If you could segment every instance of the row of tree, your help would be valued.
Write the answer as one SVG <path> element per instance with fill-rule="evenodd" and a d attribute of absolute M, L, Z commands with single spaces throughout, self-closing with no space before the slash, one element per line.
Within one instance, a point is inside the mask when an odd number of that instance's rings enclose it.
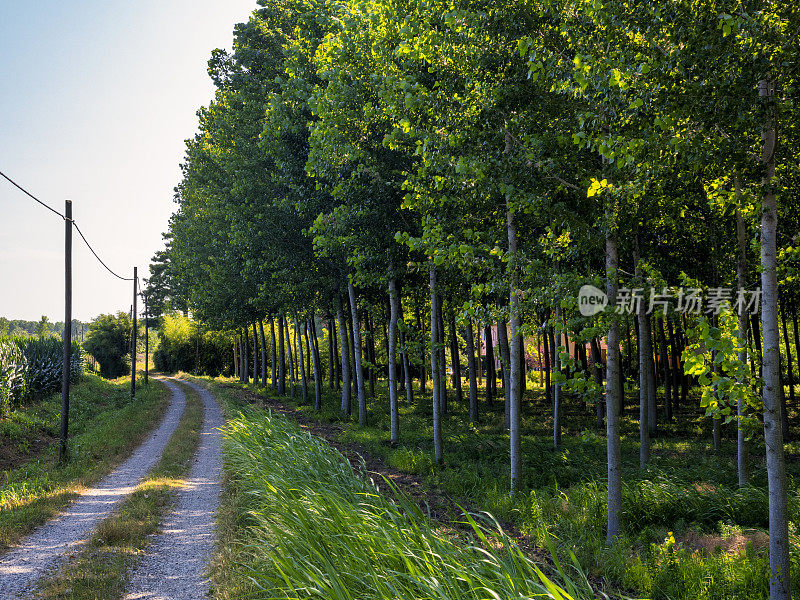
<path fill-rule="evenodd" d="M 0 317 L 0 337 L 6 336 L 13 337 L 63 337 L 64 325 L 63 321 L 51 322 L 48 317 L 43 315 L 39 321 L 31 321 L 15 319 L 10 320 L 5 317 Z M 80 339 L 85 335 L 88 325 L 77 320 L 72 320 L 72 331 L 73 339 L 77 338 Z"/>
<path fill-rule="evenodd" d="M 288 361 L 321 384 L 318 318 L 331 325 L 329 361 L 341 365 L 343 412 L 350 413 L 352 375 L 360 422 L 364 422 L 375 352 L 371 342 L 385 329 L 392 440 L 398 437 L 398 378 L 410 394 L 409 377 L 431 380 L 435 460 L 442 459 L 442 414 L 447 410 L 445 351 L 462 332 L 467 350 L 470 407 L 475 403 L 477 327 L 498 323 L 511 453 L 511 492 L 519 486 L 522 339 L 540 336 L 551 382 L 556 444 L 565 394 L 604 404 L 608 462 L 608 543 L 619 534 L 621 501 L 620 428 L 622 368 L 639 379 L 642 464 L 648 462 L 648 434 L 657 424 L 656 377 L 661 377 L 671 411 L 686 369 L 703 385 L 703 401 L 717 428 L 722 419 L 735 418 L 744 457 L 747 422 L 764 424 L 770 497 L 770 552 L 773 599 L 789 596 L 789 550 L 783 446 L 780 322 L 778 305 L 796 320 L 800 196 L 798 84 L 800 9 L 791 2 L 676 1 L 666 4 L 608 0 L 469 1 L 369 0 L 354 3 L 263 0 L 247 22 L 236 26 L 233 52 L 214 51 L 208 69 L 217 89 L 214 101 L 199 111 L 200 131 L 188 144 L 165 250 L 152 265 L 149 295 L 154 311 L 171 302 L 216 329 L 244 328 L 266 345 L 258 323 L 269 315 L 280 387 L 289 324 L 309 360 Z M 604 288 L 611 309 L 588 317 L 579 310 L 578 289 L 587 284 Z M 699 290 L 707 306 L 727 289 L 732 301 L 704 317 L 691 312 L 680 287 Z M 735 298 L 760 286 L 760 319 L 750 320 L 751 307 Z M 559 352 L 565 331 L 584 351 Z M 783 327 L 789 382 L 793 383 L 789 332 Z M 629 302 L 638 288 L 648 289 L 643 303 Z M 618 303 L 633 310 L 630 317 L 612 310 Z M 636 350 L 622 330 L 635 330 Z"/>

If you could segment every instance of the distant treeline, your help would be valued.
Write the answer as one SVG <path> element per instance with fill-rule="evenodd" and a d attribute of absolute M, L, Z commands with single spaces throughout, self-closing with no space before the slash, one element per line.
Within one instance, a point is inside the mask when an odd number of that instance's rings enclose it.
<path fill-rule="evenodd" d="M 17 319 L 11 320 L 5 317 L 0 317 L 0 337 L 4 336 L 23 337 L 39 336 L 48 337 L 55 337 L 62 338 L 64 329 L 64 322 L 60 321 L 54 322 L 50 322 L 48 318 L 44 316 L 38 321 L 30 321 Z M 73 339 L 81 340 L 88 328 L 88 324 L 77 320 L 72 320 L 72 331 Z"/>

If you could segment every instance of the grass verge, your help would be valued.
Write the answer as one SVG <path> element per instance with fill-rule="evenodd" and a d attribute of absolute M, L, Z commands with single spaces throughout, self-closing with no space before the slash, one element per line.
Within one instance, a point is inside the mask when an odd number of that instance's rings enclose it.
<path fill-rule="evenodd" d="M 611 595 L 623 589 L 627 595 L 663 599 L 740 600 L 769 597 L 769 564 L 766 546 L 767 504 L 763 442 L 756 438 L 751 449 L 752 487 L 737 489 L 735 430 L 726 430 L 721 452 L 712 450 L 709 421 L 696 409 L 697 399 L 690 399 L 671 423 L 661 423 L 653 443 L 651 463 L 645 471 L 638 468 L 638 423 L 634 409 L 635 389 L 629 389 L 628 410 L 622 420 L 623 496 L 623 534 L 611 548 L 605 546 L 606 493 L 605 437 L 594 430 L 591 405 L 584 409 L 576 402 L 565 405 L 565 429 L 560 449 L 552 446 L 550 409 L 537 386 L 530 386 L 524 400 L 522 450 L 523 482 L 514 499 L 508 495 L 508 437 L 502 426 L 501 402 L 492 411 L 482 402 L 480 423 L 470 424 L 465 406 L 451 401 L 449 414 L 444 418 L 445 464 L 435 468 L 430 458 L 432 452 L 429 397 L 418 398 L 413 406 L 401 405 L 401 443 L 397 446 L 388 444 L 388 411 L 385 385 L 381 381 L 376 399 L 370 401 L 369 425 L 363 428 L 339 415 L 337 394 L 324 389 L 322 413 L 282 396 L 276 401 L 297 411 L 300 421 L 316 420 L 325 436 L 344 450 L 362 453 L 375 471 L 386 466 L 413 475 L 432 503 L 444 494 L 444 509 L 433 512 L 443 523 L 456 516 L 451 497 L 473 510 L 491 512 L 528 542 L 543 546 L 554 539 L 557 555 L 568 562 L 573 552 L 584 570 Z M 800 475 L 800 441 L 787 444 L 793 593 L 800 594 L 800 496 L 795 482 Z M 274 399 L 270 390 L 225 378 L 211 383 L 215 393 L 231 402 L 262 402 L 264 392 Z M 790 409 L 790 417 L 796 422 L 798 414 Z"/>
<path fill-rule="evenodd" d="M 545 597 L 576 600 L 595 597 L 585 576 L 574 564 L 563 567 L 556 562 L 557 570 L 546 576 L 488 516 L 479 523 L 471 515 L 463 515 L 473 534 L 466 542 L 437 527 L 395 488 L 393 500 L 380 493 L 371 479 L 355 474 L 346 458 L 322 440 L 307 433 L 286 418 L 253 409 L 229 422 L 224 432 L 226 465 L 229 477 L 246 504 L 245 522 L 239 524 L 238 560 L 227 564 L 237 571 L 222 583 L 230 587 L 216 596 L 225 598 L 248 592 L 253 598 L 402 599 L 438 598 L 475 599 L 510 597 Z"/>
<path fill-rule="evenodd" d="M 16 411 L 9 419 L 0 421 L 0 446 L 16 449 L 17 460 L 0 473 L 0 552 L 16 543 L 25 535 L 54 516 L 84 488 L 96 483 L 129 456 L 162 417 L 169 403 L 169 393 L 162 384 L 139 385 L 135 399 L 129 398 L 130 377 L 110 381 L 93 374 L 86 374 L 72 389 L 70 397 L 70 433 L 68 462 L 61 464 L 57 461 L 57 442 L 60 408 L 60 394 L 53 394 L 24 409 Z M 32 452 L 30 446 L 40 443 L 43 438 L 49 441 Z"/>
<path fill-rule="evenodd" d="M 123 503 L 119 511 L 101 523 L 86 547 L 72 557 L 68 564 L 54 577 L 40 583 L 35 597 L 41 600 L 115 600 L 121 598 L 125 590 L 130 569 L 149 543 L 149 536 L 157 531 L 164 515 L 174 502 L 176 489 L 182 486 L 199 443 L 203 420 L 203 405 L 198 393 L 187 386 L 182 386 L 186 395 L 186 407 L 177 428 L 166 446 L 159 462 L 132 494 Z"/>

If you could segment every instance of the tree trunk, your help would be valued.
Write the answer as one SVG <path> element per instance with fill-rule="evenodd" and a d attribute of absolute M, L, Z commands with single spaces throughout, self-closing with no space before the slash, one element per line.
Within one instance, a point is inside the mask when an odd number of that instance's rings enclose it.
<path fill-rule="evenodd" d="M 520 411 L 519 371 L 520 363 L 519 307 L 518 287 L 515 270 L 516 266 L 517 240 L 516 231 L 512 212 L 509 207 L 507 211 L 507 226 L 509 249 L 511 260 L 508 266 L 510 290 L 509 303 L 509 317 L 510 337 L 508 366 L 510 366 L 507 381 L 510 400 L 509 409 L 510 451 L 510 492 L 512 496 L 518 488 L 521 477 Z"/>
<path fill-rule="evenodd" d="M 502 370 L 501 372 L 503 385 L 504 403 L 504 426 L 507 431 L 510 427 L 510 385 L 509 376 L 510 356 L 507 324 L 504 319 L 499 318 L 496 323 L 498 334 L 498 344 L 500 351 L 500 357 Z"/>
<path fill-rule="evenodd" d="M 234 341 L 233 346 L 234 373 L 234 377 L 240 377 L 239 367 L 238 350 L 238 339 Z"/>
<path fill-rule="evenodd" d="M 311 351 L 314 369 L 315 403 L 315 410 L 320 413 L 321 409 L 321 400 L 322 378 L 322 374 L 320 366 L 320 361 L 317 332 L 315 319 L 313 315 L 310 320 L 311 330 L 311 335 L 313 336 L 312 347 Z"/>
<path fill-rule="evenodd" d="M 461 374 L 460 355 L 454 313 L 451 309 L 449 316 L 449 324 L 451 360 L 453 372 L 453 384 L 456 394 L 456 401 L 459 406 L 463 404 L 463 394 L 461 382 Z"/>
<path fill-rule="evenodd" d="M 349 417 L 351 412 L 350 366 L 347 328 L 344 313 L 342 298 L 337 293 L 337 317 L 339 328 L 339 338 L 341 341 L 341 363 L 342 385 L 342 391 L 341 412 L 343 416 Z"/>
<path fill-rule="evenodd" d="M 266 368 L 267 359 L 266 358 L 266 342 L 264 333 L 263 320 L 259 320 L 258 325 L 259 323 L 260 346 L 261 348 L 261 368 L 262 386 L 266 387 L 268 384 L 268 378 Z"/>
<path fill-rule="evenodd" d="M 551 383 L 551 355 L 549 345 L 549 325 L 545 324 L 543 332 L 544 359 L 545 393 L 546 399 L 552 408 L 553 403 Z"/>
<path fill-rule="evenodd" d="M 289 320 L 288 318 L 283 321 L 286 329 L 286 340 L 290 381 L 290 397 L 295 398 L 296 374 L 296 364 L 295 353 L 291 339 L 291 332 L 289 328 Z"/>
<path fill-rule="evenodd" d="M 390 315 L 388 327 L 388 356 L 387 354 L 389 376 L 388 381 L 390 413 L 390 442 L 396 445 L 399 441 L 399 408 L 397 382 L 396 348 L 397 344 L 397 325 L 400 308 L 399 307 L 400 301 L 395 278 L 389 280 L 388 290 L 390 305 Z"/>
<path fill-rule="evenodd" d="M 735 213 L 736 217 L 738 255 L 737 266 L 737 282 L 739 291 L 744 292 L 747 286 L 747 238 L 745 224 L 739 206 L 741 202 L 741 187 L 738 177 L 734 179 L 737 204 Z M 737 461 L 738 481 L 739 487 L 746 487 L 749 482 L 749 445 L 742 422 L 747 408 L 743 401 L 739 400 L 737 404 Z M 738 354 L 739 362 L 746 364 L 749 356 L 746 349 L 747 343 L 749 320 L 746 308 L 742 302 L 739 306 L 738 317 L 738 326 L 742 349 Z M 739 385 L 749 385 L 745 379 L 739 381 Z"/>
<path fill-rule="evenodd" d="M 791 311 L 793 324 L 793 328 L 795 347 L 796 353 L 795 355 L 798 359 L 798 363 L 800 367 L 800 337 L 798 334 L 798 322 L 797 309 L 796 304 L 793 298 L 791 305 Z M 800 368 L 799 371 L 800 374 Z"/>
<path fill-rule="evenodd" d="M 652 346 L 649 334 L 649 320 L 645 312 L 645 308 L 642 301 L 637 307 L 638 340 L 639 376 L 639 389 L 640 409 L 639 413 L 640 445 L 639 462 L 642 469 L 646 468 L 650 455 L 650 445 L 649 410 L 651 405 L 649 395 L 651 387 L 649 378 L 652 372 L 650 368 L 650 362 L 652 355 Z M 638 240 L 633 258 L 635 269 L 635 275 L 637 279 L 641 279 L 641 270 L 639 264 Z"/>
<path fill-rule="evenodd" d="M 438 341 L 437 328 L 437 283 L 435 270 L 432 264 L 430 267 L 430 296 L 431 346 L 432 387 L 433 395 L 432 405 L 433 415 L 434 453 L 434 459 L 436 464 L 441 464 L 443 459 L 442 448 L 441 419 L 440 394 L 440 366 L 437 345 Z"/>
<path fill-rule="evenodd" d="M 369 360 L 370 364 L 369 373 L 369 390 L 370 396 L 375 397 L 375 386 L 378 382 L 378 375 L 377 360 L 375 357 L 375 321 L 370 314 L 369 321 Z"/>
<path fill-rule="evenodd" d="M 294 318 L 295 344 L 297 355 L 297 364 L 299 368 L 299 375 L 302 397 L 302 404 L 307 404 L 308 400 L 308 390 L 306 377 L 305 360 L 303 354 L 302 334 L 299 328 L 299 323 L 296 315 Z"/>
<path fill-rule="evenodd" d="M 483 348 L 482 341 L 482 331 L 480 327 L 480 323 L 478 323 L 478 335 L 477 358 L 477 366 L 476 364 L 477 371 L 478 385 L 481 386 L 483 385 L 483 371 L 482 356 L 481 352 Z M 474 328 L 473 330 L 473 336 L 474 334 Z"/>
<path fill-rule="evenodd" d="M 673 395 L 672 408 L 674 414 L 678 409 L 681 365 L 680 360 L 680 352 L 677 345 L 677 339 L 675 335 L 672 317 L 668 316 L 666 319 L 671 353 L 672 367 L 671 373 L 672 375 L 672 389 Z"/>
<path fill-rule="evenodd" d="M 286 390 L 286 380 L 285 345 L 284 336 L 285 338 L 284 316 L 280 315 L 278 318 L 278 345 L 279 349 L 278 372 L 278 393 L 285 396 Z"/>
<path fill-rule="evenodd" d="M 244 383 L 249 383 L 249 346 L 247 326 L 243 330 L 243 362 L 244 368 L 243 372 L 244 376 Z"/>
<path fill-rule="evenodd" d="M 601 354 L 598 340 L 596 337 L 591 340 L 590 345 L 592 356 L 592 368 L 595 380 L 599 391 L 598 398 L 596 398 L 596 425 L 598 429 L 602 429 L 604 425 L 602 393 L 603 379 L 603 374 L 601 360 Z"/>
<path fill-rule="evenodd" d="M 486 401 L 487 405 L 490 409 L 493 407 L 494 395 L 493 391 L 492 380 L 494 373 L 494 358 L 491 326 L 487 324 L 484 328 L 484 334 L 486 350 L 486 360 L 487 364 L 486 371 Z"/>
<path fill-rule="evenodd" d="M 445 336 L 443 314 L 443 299 L 441 295 L 437 293 L 436 297 L 437 301 L 437 324 L 438 346 L 439 368 L 440 378 L 439 376 L 440 394 L 440 407 L 442 415 L 446 415 L 448 411 L 447 379 L 446 364 L 445 341 Z"/>
<path fill-rule="evenodd" d="M 780 311 L 786 351 L 787 361 L 787 371 L 789 390 L 789 400 L 792 406 L 795 406 L 794 375 L 793 370 L 793 359 L 791 349 L 791 344 L 786 321 L 786 307 L 781 303 Z M 784 440 L 788 440 L 789 436 L 788 421 L 786 411 L 784 411 Z"/>
<path fill-rule="evenodd" d="M 742 200 L 742 188 L 738 177 L 734 177 L 734 185 L 736 193 L 736 244 L 738 251 L 738 255 L 736 263 L 736 278 L 740 293 L 744 292 L 747 287 L 747 232 L 740 208 Z M 736 404 L 736 462 L 739 479 L 739 487 L 745 487 L 750 481 L 750 467 L 749 463 L 750 445 L 742 422 L 747 407 L 742 399 Z M 747 335 L 750 323 L 745 307 L 742 303 L 739 307 L 739 337 L 743 348 L 739 353 L 739 361 L 746 365 L 748 359 L 747 344 Z M 743 377 L 739 385 L 747 385 L 747 381 Z"/>
<path fill-rule="evenodd" d="M 329 315 L 327 320 L 328 324 L 328 345 L 329 371 L 328 375 L 329 387 L 332 391 L 336 387 L 334 381 L 336 377 L 336 364 L 338 360 L 335 349 L 335 335 L 336 337 L 335 328 L 336 328 L 334 318 Z"/>
<path fill-rule="evenodd" d="M 411 370 L 410 360 L 406 344 L 406 333 L 402 330 L 400 334 L 400 339 L 403 350 L 401 355 L 402 357 L 403 368 L 405 380 L 405 385 L 406 399 L 408 406 L 412 406 L 414 401 L 413 386 L 413 382 Z M 402 303 L 401 305 L 401 315 L 402 313 Z"/>
<path fill-rule="evenodd" d="M 774 153 L 777 137 L 771 116 L 768 116 L 762 135 L 764 142 L 762 161 L 766 166 L 764 185 L 765 192 L 762 201 L 761 230 L 761 274 L 762 304 L 761 319 L 763 335 L 763 387 L 764 423 L 769 501 L 769 553 L 771 574 L 770 585 L 770 600 L 787 600 L 791 597 L 789 544 L 787 512 L 787 491 L 780 405 L 780 354 L 778 324 L 778 306 L 776 239 L 778 214 L 776 197 L 772 189 L 775 170 Z M 770 96 L 773 82 L 768 80 L 759 82 L 760 94 Z"/>
<path fill-rule="evenodd" d="M 667 348 L 667 341 L 664 324 L 666 316 L 657 320 L 660 345 L 661 363 L 664 385 L 665 417 L 667 421 L 671 421 L 673 416 L 672 413 L 672 404 L 671 385 L 672 381 Z"/>
<path fill-rule="evenodd" d="M 360 326 L 357 309 L 356 294 L 354 286 L 351 280 L 348 280 L 348 288 L 350 300 L 353 328 L 354 356 L 356 376 L 358 404 L 358 416 L 360 425 L 365 426 L 367 422 L 367 410 L 362 361 L 362 346 Z"/>
<path fill-rule="evenodd" d="M 542 344 L 542 338 L 541 333 L 537 330 L 536 338 L 537 364 L 537 368 L 539 376 L 539 383 L 540 387 L 544 387 L 544 350 Z"/>
<path fill-rule="evenodd" d="M 306 369 L 309 380 L 311 379 L 312 367 L 312 345 L 310 341 L 309 323 L 309 319 L 305 319 L 303 323 L 303 329 L 305 336 L 305 342 L 306 351 L 305 355 L 306 363 Z M 312 321 L 314 317 L 312 315 L 311 319 Z"/>
<path fill-rule="evenodd" d="M 253 333 L 253 359 L 254 357 L 253 366 L 253 378 L 254 384 L 257 384 L 259 379 L 259 366 L 258 355 L 257 330 L 256 323 L 254 322 L 252 323 Z"/>
<path fill-rule="evenodd" d="M 561 410 L 560 385 L 557 381 L 553 387 L 553 444 L 556 449 L 560 446 L 561 438 Z M 553 373 L 558 374 L 560 370 L 561 360 L 560 353 L 556 347 L 553 353 L 554 358 L 553 363 Z M 555 310 L 554 329 L 560 325 L 560 304 L 557 300 Z M 554 340 L 558 337 L 554 331 Z"/>
<path fill-rule="evenodd" d="M 388 315 L 389 311 L 386 311 L 386 319 L 383 323 L 384 343 L 384 351 L 388 358 Z M 388 359 L 387 361 L 387 367 L 386 376 L 388 380 Z"/>
<path fill-rule="evenodd" d="M 619 367 L 619 326 L 617 320 L 612 318 L 607 338 L 606 383 L 607 472 L 608 490 L 608 510 L 607 545 L 611 545 L 620 532 L 620 516 L 622 505 L 621 464 L 619 416 L 617 408 L 619 402 L 617 382 Z M 616 305 L 618 273 L 618 255 L 617 244 L 613 232 L 609 231 L 606 235 L 606 254 L 607 294 L 611 307 Z"/>
<path fill-rule="evenodd" d="M 549 337 L 551 376 L 556 374 L 558 367 L 556 363 L 556 355 L 558 351 L 558 342 L 556 338 L 556 331 L 555 324 L 551 324 L 548 329 Z M 555 385 L 551 378 L 551 390 L 553 394 L 553 404 L 555 401 Z"/>
<path fill-rule="evenodd" d="M 751 323 L 753 342 L 755 347 L 759 378 L 762 377 L 764 358 L 764 354 L 762 350 L 762 341 L 761 328 L 758 317 L 755 315 L 751 315 Z M 762 296 L 763 298 L 763 291 Z"/>
<path fill-rule="evenodd" d="M 466 329 L 466 345 L 468 361 L 469 386 L 469 409 L 470 421 L 475 425 L 478 420 L 478 392 L 477 387 L 474 349 L 474 333 L 472 319 L 468 317 Z"/>
<path fill-rule="evenodd" d="M 425 354 L 425 345 L 424 341 L 425 335 L 425 330 L 422 319 L 422 307 L 418 304 L 416 313 L 420 344 L 421 359 L 420 366 L 420 393 L 424 396 L 426 392 L 426 383 L 427 375 L 426 366 L 427 360 Z"/>
<path fill-rule="evenodd" d="M 527 373 L 526 350 L 525 338 L 521 336 L 520 341 L 519 374 L 519 386 L 520 402 L 524 394 L 527 390 Z M 522 318 L 518 315 L 518 319 L 517 326 L 519 332 L 523 326 Z"/>
<path fill-rule="evenodd" d="M 356 372 L 355 363 L 354 344 L 353 323 L 347 314 L 345 318 L 347 328 L 348 338 L 349 363 L 351 370 L 350 375 L 351 397 L 356 394 Z M 345 309 L 347 312 L 349 305 L 349 301 L 345 299 L 345 303 L 348 305 Z"/>

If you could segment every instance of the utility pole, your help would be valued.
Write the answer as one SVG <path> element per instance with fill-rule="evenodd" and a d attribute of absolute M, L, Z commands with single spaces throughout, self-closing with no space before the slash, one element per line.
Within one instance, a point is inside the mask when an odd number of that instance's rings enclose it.
<path fill-rule="evenodd" d="M 144 377 L 145 385 L 149 384 L 148 380 L 149 362 L 149 318 L 147 296 L 146 291 L 143 295 L 144 303 L 145 325 L 145 372 Z"/>
<path fill-rule="evenodd" d="M 133 330 L 132 334 L 131 357 L 132 366 L 131 379 L 131 398 L 135 398 L 136 378 L 136 356 L 137 334 L 137 267 L 134 267 L 133 280 L 133 295 L 132 318 Z"/>
<path fill-rule="evenodd" d="M 65 325 L 63 338 L 62 375 L 62 400 L 60 432 L 59 461 L 64 462 L 67 456 L 67 447 L 69 412 L 70 374 L 71 352 L 71 328 L 72 300 L 72 205 L 70 200 L 65 200 L 65 207 Z"/>

